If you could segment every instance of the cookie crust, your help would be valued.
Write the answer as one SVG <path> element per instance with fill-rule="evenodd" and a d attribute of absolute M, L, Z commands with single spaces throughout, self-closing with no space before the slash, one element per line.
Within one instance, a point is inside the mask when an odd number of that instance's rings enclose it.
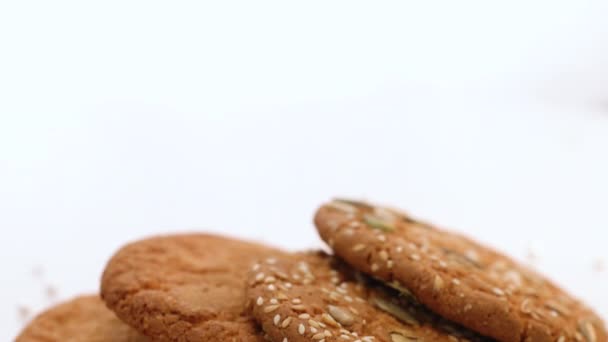
<path fill-rule="evenodd" d="M 102 277 L 101 294 L 104 301 L 121 319 L 142 333 L 158 341 L 226 341 L 263 342 L 263 337 L 253 319 L 246 311 L 245 289 L 247 272 L 254 259 L 280 254 L 279 250 L 255 243 L 209 234 L 186 234 L 155 237 L 131 243 L 118 251 L 108 263 Z"/>
<path fill-rule="evenodd" d="M 263 260 L 253 267 L 249 277 L 248 298 L 254 316 L 262 326 L 271 341 L 276 342 L 298 342 L 311 341 L 334 342 L 354 341 L 365 342 L 406 342 L 425 341 L 429 342 L 488 341 L 429 312 L 420 306 L 401 298 L 393 291 L 378 282 L 374 282 L 333 257 L 321 252 L 310 252 L 294 254 L 283 258 Z"/>
<path fill-rule="evenodd" d="M 14 341 L 19 342 L 48 342 L 52 341 L 63 342 L 105 342 L 109 341 L 122 342 L 149 342 L 148 338 L 138 333 L 126 324 L 122 322 L 109 310 L 105 306 L 101 299 L 96 295 L 79 297 L 51 308 L 37 316 L 21 333 Z"/>
<path fill-rule="evenodd" d="M 334 200 L 318 209 L 314 221 L 320 235 L 338 255 L 355 268 L 411 295 L 435 312 L 470 329 L 503 342 L 533 341 L 538 342 L 602 342 L 606 341 L 605 327 L 600 318 L 587 307 L 545 278 L 509 258 L 462 235 L 445 231 L 426 223 L 419 221 L 400 211 L 367 203 L 347 200 Z"/>

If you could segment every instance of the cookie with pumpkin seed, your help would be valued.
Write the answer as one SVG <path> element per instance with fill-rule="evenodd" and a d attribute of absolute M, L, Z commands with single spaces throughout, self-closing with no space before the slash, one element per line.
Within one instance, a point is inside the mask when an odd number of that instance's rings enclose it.
<path fill-rule="evenodd" d="M 482 341 L 486 340 L 429 312 L 421 306 L 399 295 L 393 290 L 359 273 L 337 259 L 322 252 L 309 252 L 273 259 L 262 260 L 259 264 L 254 265 L 250 273 L 247 294 L 253 314 L 271 341 L 278 342 L 294 342 L 313 341 L 406 342 L 420 341 L 435 342 Z"/>
<path fill-rule="evenodd" d="M 442 230 L 429 224 L 417 220 L 397 210 L 362 202 L 346 200 L 333 200 L 318 209 L 314 220 L 321 238 L 328 243 L 335 253 L 355 268 L 376 278 L 414 298 L 435 312 L 470 329 L 503 342 L 533 341 L 538 342 L 564 342 L 569 341 L 592 342 L 605 342 L 607 338 L 605 327 L 600 318 L 585 305 L 545 278 L 505 256 L 462 235 Z"/>
<path fill-rule="evenodd" d="M 21 333 L 14 342 L 82 341 L 91 342 L 145 342 L 150 340 L 121 321 L 108 309 L 97 295 L 89 295 L 76 298 L 53 307 L 36 317 Z"/>
<path fill-rule="evenodd" d="M 128 244 L 119 250 L 108 263 L 102 276 L 101 295 L 107 306 L 115 312 L 118 317 L 142 333 L 157 341 L 219 341 L 264 342 L 263 335 L 246 309 L 245 289 L 247 272 L 255 259 L 278 255 L 282 252 L 274 248 L 256 243 L 209 234 L 184 234 L 153 237 Z"/>

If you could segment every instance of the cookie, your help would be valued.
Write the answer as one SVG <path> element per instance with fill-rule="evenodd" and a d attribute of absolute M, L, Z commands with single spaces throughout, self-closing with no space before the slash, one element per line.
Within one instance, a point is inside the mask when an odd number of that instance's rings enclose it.
<path fill-rule="evenodd" d="M 429 312 L 422 307 L 406 300 L 379 283 L 374 283 L 338 260 L 321 252 L 311 252 L 264 260 L 254 266 L 250 272 L 247 296 L 254 316 L 260 324 L 270 340 L 274 342 L 300 342 L 309 341 L 332 342 L 405 342 L 424 341 L 431 342 L 488 341 Z"/>
<path fill-rule="evenodd" d="M 139 331 L 158 341 L 247 341 L 262 342 L 263 338 L 258 327 L 246 310 L 245 288 L 247 271 L 255 259 L 278 255 L 282 252 L 267 246 L 208 234 L 191 234 L 156 237 L 129 244 L 117 252 L 108 263 L 102 277 L 101 294 L 104 301 L 121 319 Z"/>
<path fill-rule="evenodd" d="M 22 332 L 14 341 L 19 342 L 105 342 L 109 341 L 120 342 L 145 342 L 149 340 L 121 321 L 109 310 L 105 306 L 99 297 L 91 295 L 76 298 L 52 308 L 36 317 Z"/>
<path fill-rule="evenodd" d="M 429 224 L 418 221 L 399 211 L 365 203 L 345 200 L 336 200 L 322 206 L 317 212 L 314 220 L 321 237 L 328 243 L 335 253 L 355 268 L 376 278 L 412 296 L 435 312 L 482 334 L 504 342 L 532 341 L 537 342 L 562 342 L 571 341 L 606 342 L 606 332 L 603 322 L 590 309 L 545 278 L 515 262 L 511 259 L 464 236 L 439 229 Z"/>

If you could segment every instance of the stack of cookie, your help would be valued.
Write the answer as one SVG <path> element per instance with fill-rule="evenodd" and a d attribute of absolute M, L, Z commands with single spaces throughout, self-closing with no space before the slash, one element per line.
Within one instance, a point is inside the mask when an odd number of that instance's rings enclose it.
<path fill-rule="evenodd" d="M 388 342 L 457 341 L 548 342 L 606 342 L 608 337 L 602 320 L 583 304 L 543 277 L 508 258 L 461 235 L 441 230 L 396 210 L 348 200 L 335 200 L 318 208 L 314 221 L 320 235 L 333 251 L 333 256 L 321 251 L 291 253 L 272 247 L 208 234 L 176 235 L 150 238 L 126 245 L 109 261 L 102 277 L 101 296 L 82 297 L 54 308 L 39 316 L 17 337 L 17 342 L 80 341 L 157 341 Z"/>

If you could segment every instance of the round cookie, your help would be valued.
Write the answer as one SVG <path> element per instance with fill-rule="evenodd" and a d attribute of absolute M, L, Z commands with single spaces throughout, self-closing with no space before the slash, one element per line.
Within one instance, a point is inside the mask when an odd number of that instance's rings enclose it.
<path fill-rule="evenodd" d="M 504 342 L 532 341 L 537 342 L 605 342 L 607 337 L 604 325 L 600 318 L 584 305 L 546 279 L 501 254 L 483 246 L 461 235 L 444 231 L 416 220 L 396 210 L 348 200 L 336 200 L 322 206 L 317 212 L 314 220 L 321 237 L 327 242 L 337 255 L 354 267 L 412 296 L 435 312 L 482 334 Z"/>
<path fill-rule="evenodd" d="M 157 341 L 224 341 L 261 342 L 264 338 L 252 317 L 247 313 L 245 296 L 246 276 L 253 260 L 282 254 L 278 250 L 262 245 L 209 234 L 193 234 L 155 237 L 129 244 L 118 251 L 109 262 L 102 276 L 101 295 L 106 304 L 124 321 L 139 331 Z"/>
<path fill-rule="evenodd" d="M 301 342 L 308 341 L 331 342 L 413 342 L 417 341 L 438 342 L 484 341 L 484 339 L 429 312 L 420 306 L 401 298 L 392 290 L 369 279 L 336 259 L 321 252 L 317 253 L 310 252 L 297 254 L 275 259 L 269 259 L 254 265 L 250 274 L 247 295 L 254 316 L 261 325 L 270 340 L 274 342 Z"/>
<path fill-rule="evenodd" d="M 82 296 L 54 307 L 37 316 L 21 333 L 14 342 L 105 342 L 109 341 L 120 342 L 145 342 L 149 339 L 141 335 L 117 318 L 104 304 L 98 296 Z"/>

